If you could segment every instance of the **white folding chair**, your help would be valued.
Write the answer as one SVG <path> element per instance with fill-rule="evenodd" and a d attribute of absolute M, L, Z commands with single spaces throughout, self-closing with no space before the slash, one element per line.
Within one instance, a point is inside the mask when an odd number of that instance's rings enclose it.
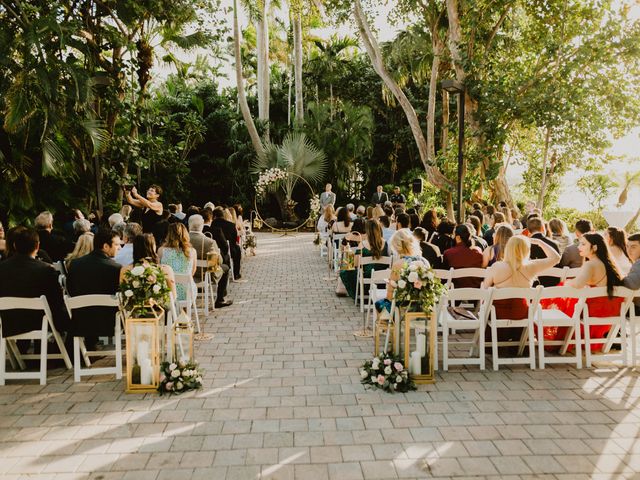
<path fill-rule="evenodd" d="M 557 267 L 553 267 L 547 270 L 538 276 L 557 278 L 559 282 L 565 282 L 567 274 L 569 270 L 569 267 L 562 267 L 564 268 Z"/>
<path fill-rule="evenodd" d="M 479 365 L 480 370 L 485 370 L 485 330 L 492 296 L 495 289 L 459 288 L 450 290 L 442 296 L 438 306 L 439 322 L 442 328 L 443 364 L 443 370 L 447 371 L 450 365 Z M 456 341 L 455 345 L 470 344 L 468 358 L 449 358 L 449 347 L 450 329 L 476 330 L 471 342 Z M 476 318 L 462 319 L 455 318 L 449 311 L 447 307 L 455 307 L 457 302 L 470 302 L 477 302 L 477 308 L 473 312 L 466 310 Z M 479 353 L 478 358 L 471 358 L 477 345 Z"/>
<path fill-rule="evenodd" d="M 209 315 L 210 309 L 211 305 L 215 311 L 215 304 L 217 292 L 213 285 L 215 285 L 212 279 L 211 272 L 208 271 L 207 259 L 198 259 L 196 262 L 196 277 L 200 278 L 200 281 L 196 283 L 198 294 L 203 296 L 203 313 L 205 317 Z M 201 270 L 203 274 L 198 273 Z"/>
<path fill-rule="evenodd" d="M 534 323 L 536 327 L 538 343 L 538 353 L 539 367 L 544 370 L 545 364 L 562 363 L 568 363 L 575 364 L 578 369 L 582 368 L 582 360 L 580 330 L 580 319 L 585 301 L 585 290 L 564 286 L 560 287 L 546 287 L 541 289 L 538 305 L 534 317 Z M 557 309 L 543 309 L 540 301 L 554 298 L 567 298 L 578 299 L 572 317 Z M 544 327 L 566 327 L 567 331 L 564 338 L 560 340 L 544 340 Z M 561 347 L 562 356 L 546 356 L 545 346 L 557 346 Z M 563 356 L 575 331 L 575 356 L 571 357 Z"/>
<path fill-rule="evenodd" d="M 486 275 L 487 269 L 483 268 L 459 268 L 457 269 L 451 268 L 450 271 L 448 288 L 455 288 L 454 280 L 462 278 L 477 278 L 483 280 Z"/>
<path fill-rule="evenodd" d="M 434 275 L 441 280 L 441 282 L 449 288 L 450 287 L 451 279 L 451 273 L 454 269 L 450 268 L 452 269 L 433 269 Z"/>
<path fill-rule="evenodd" d="M 346 237 L 346 233 L 344 234 L 340 234 L 334 233 L 331 239 L 332 262 L 332 266 L 334 271 L 338 271 L 340 267 L 341 251 L 341 244 L 342 240 Z"/>
<path fill-rule="evenodd" d="M 518 364 L 529 364 L 531 369 L 535 369 L 534 329 L 533 319 L 538 304 L 538 300 L 542 286 L 534 288 L 499 288 L 495 289 L 491 299 L 491 303 L 489 321 L 489 325 L 491 329 L 492 357 L 493 370 L 498 370 L 500 364 L 505 364 L 509 365 Z M 522 319 L 518 319 L 498 318 L 496 313 L 495 302 L 501 300 L 515 300 L 517 299 L 524 299 L 528 305 L 528 314 L 526 318 Z M 523 331 L 520 340 L 516 341 L 498 341 L 498 329 L 507 327 L 522 327 Z M 519 346 L 518 357 L 514 358 L 499 358 L 498 351 L 498 346 Z M 521 357 L 527 342 L 528 339 L 529 353 L 528 357 Z"/>
<path fill-rule="evenodd" d="M 631 345 L 631 351 L 630 366 L 636 367 L 637 363 L 638 354 L 637 349 L 637 335 L 640 330 L 639 326 L 640 318 L 636 313 L 636 308 L 635 304 L 631 304 L 629 311 L 629 330 L 628 334 Z M 635 298 L 640 297 L 640 290 L 635 291 Z"/>
<path fill-rule="evenodd" d="M 375 309 L 375 302 L 386 297 L 386 283 L 391 274 L 391 269 L 386 269 L 384 270 L 373 270 L 370 280 L 370 285 L 368 301 L 366 309 L 363 314 L 365 317 L 365 324 L 364 329 L 366 330 L 368 326 L 370 313 L 374 315 L 373 321 L 375 322 L 377 317 L 377 312 Z M 379 285 L 383 285 L 382 289 Z"/>
<path fill-rule="evenodd" d="M 47 358 L 63 359 L 68 369 L 73 367 L 61 337 L 54 326 L 50 308 L 45 295 L 34 298 L 6 297 L 0 298 L 0 385 L 5 385 L 6 379 L 38 379 L 41 386 L 46 384 L 47 368 Z M 5 338 L 2 333 L 2 317 L 1 313 L 8 310 L 34 310 L 43 312 L 41 328 Z M 20 370 L 26 370 L 25 359 L 40 359 L 40 370 L 36 372 L 6 372 L 6 356 L 8 352 L 14 357 Z M 40 340 L 40 354 L 20 354 L 16 344 L 17 340 Z M 60 351 L 58 354 L 47 354 L 48 340 L 51 333 Z"/>
<path fill-rule="evenodd" d="M 371 278 L 364 275 L 364 267 L 367 265 L 379 265 L 387 267 L 391 266 L 391 256 L 385 256 L 375 259 L 372 257 L 366 257 L 360 256 L 357 272 L 356 289 L 355 301 L 357 305 L 359 299 L 360 307 L 360 312 L 364 314 L 365 297 L 367 297 L 365 286 L 371 286 Z"/>
<path fill-rule="evenodd" d="M 613 296 L 623 298 L 618 315 L 607 317 L 595 317 L 590 311 L 589 298 L 607 297 L 606 287 L 596 287 L 594 288 L 585 289 L 585 296 L 586 300 L 583 311 L 583 317 L 581 322 L 584 332 L 584 344 L 587 368 L 591 368 L 594 357 L 600 360 L 611 361 L 620 360 L 624 366 L 628 364 L 627 356 L 626 317 L 633 302 L 635 291 L 622 287 L 615 287 Z M 597 325 L 610 325 L 611 327 L 605 337 L 597 338 L 592 338 L 589 327 Z M 620 344 L 620 353 L 607 353 L 607 347 L 614 343 Z M 601 354 L 594 355 L 591 351 L 591 344 L 603 344 L 601 350 Z"/>
<path fill-rule="evenodd" d="M 122 314 L 119 308 L 120 304 L 119 299 L 115 296 L 94 294 L 96 295 L 86 295 L 71 297 L 65 295 L 65 303 L 73 322 L 73 315 L 75 310 L 90 307 L 113 307 L 118 308 L 114 315 L 114 350 L 88 351 L 86 348 L 83 337 L 74 336 L 73 340 L 74 370 L 74 382 L 80 382 L 82 376 L 86 376 L 108 374 L 115 374 L 116 379 L 122 379 Z M 111 355 L 115 356 L 115 367 L 87 368 L 82 368 L 81 360 L 83 356 L 87 367 L 91 367 L 90 356 L 105 356 Z"/>
<path fill-rule="evenodd" d="M 196 298 L 193 294 L 192 285 L 193 287 L 193 277 L 189 274 L 174 274 L 176 285 L 182 285 L 186 293 L 186 300 L 177 300 L 177 304 L 178 308 L 184 308 L 189 318 L 195 317 L 196 331 L 199 334 L 201 330 L 196 302 Z"/>
<path fill-rule="evenodd" d="M 570 279 L 576 278 L 579 273 L 581 269 L 580 267 L 574 268 L 565 267 L 565 275 L 563 281 Z"/>

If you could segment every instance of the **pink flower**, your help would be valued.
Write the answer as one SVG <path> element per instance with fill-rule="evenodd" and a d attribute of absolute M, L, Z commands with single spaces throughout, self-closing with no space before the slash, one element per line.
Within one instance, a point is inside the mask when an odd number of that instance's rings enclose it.
<path fill-rule="evenodd" d="M 168 382 L 165 386 L 166 389 L 170 391 L 171 390 L 173 389 L 173 382 Z"/>
<path fill-rule="evenodd" d="M 377 377 L 377 381 L 379 385 L 383 385 L 385 383 L 385 379 L 384 375 L 380 375 Z"/>
<path fill-rule="evenodd" d="M 148 281 L 152 283 L 155 283 L 157 279 L 156 279 L 155 275 L 149 275 L 147 278 Z"/>
<path fill-rule="evenodd" d="M 385 359 L 384 361 L 384 365 L 390 365 L 392 363 L 391 359 Z"/>
<path fill-rule="evenodd" d="M 418 281 L 414 282 L 414 288 L 419 289 L 421 289 L 423 285 L 421 281 L 420 280 L 416 280 Z"/>
<path fill-rule="evenodd" d="M 403 365 L 401 363 L 397 362 L 395 364 L 394 362 L 394 367 L 397 372 L 401 372 L 403 369 Z"/>

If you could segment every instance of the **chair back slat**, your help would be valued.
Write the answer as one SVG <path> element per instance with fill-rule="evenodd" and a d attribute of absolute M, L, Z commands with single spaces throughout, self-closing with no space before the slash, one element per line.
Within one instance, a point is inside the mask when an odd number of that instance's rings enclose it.
<path fill-rule="evenodd" d="M 30 298 L 14 297 L 0 297 L 0 311 L 11 310 L 38 310 L 43 311 L 45 310 L 45 306 L 46 298 L 44 295 L 39 297 Z M 46 303 L 47 307 L 48 303 Z"/>
<path fill-rule="evenodd" d="M 97 294 L 92 294 L 88 295 L 84 295 L 71 297 L 69 296 L 65 296 L 65 302 L 69 310 L 91 307 L 119 307 L 119 300 L 115 295 Z"/>

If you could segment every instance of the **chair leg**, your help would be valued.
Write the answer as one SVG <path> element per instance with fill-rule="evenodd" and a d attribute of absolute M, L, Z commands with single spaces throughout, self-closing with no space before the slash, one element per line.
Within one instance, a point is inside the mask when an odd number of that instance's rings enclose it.
<path fill-rule="evenodd" d="M 5 338 L 0 337 L 0 386 L 5 386 L 6 366 L 7 342 Z"/>
<path fill-rule="evenodd" d="M 198 312 L 197 307 L 195 302 L 195 298 L 192 297 L 191 302 L 192 300 L 194 315 L 195 313 L 196 325 L 196 333 L 201 333 L 201 329 L 200 325 Z"/>
<path fill-rule="evenodd" d="M 442 349 L 443 351 L 442 356 L 443 370 L 448 371 L 449 366 L 448 357 L 449 353 L 448 349 L 449 333 L 449 329 L 446 321 L 444 321 L 442 326 L 443 336 L 443 345 Z"/>
<path fill-rule="evenodd" d="M 584 327 L 584 344 L 585 348 L 586 366 L 587 368 L 591 368 L 592 364 L 591 346 L 591 342 L 589 324 L 585 322 Z"/>
<path fill-rule="evenodd" d="M 81 374 L 80 370 L 81 368 L 80 341 L 80 337 L 75 337 L 74 335 L 73 342 L 74 368 L 74 382 L 81 382 Z"/>
<path fill-rule="evenodd" d="M 576 364 L 577 368 L 580 369 L 582 368 L 582 347 L 581 334 L 580 329 L 579 322 L 578 320 L 578 325 L 569 329 L 575 331 L 575 342 Z"/>
<path fill-rule="evenodd" d="M 610 350 L 620 330 L 620 325 L 612 325 L 607 335 L 605 344 L 603 345 L 602 349 L 602 353 L 608 353 Z"/>
<path fill-rule="evenodd" d="M 498 352 L 498 346 L 497 337 L 498 339 L 496 320 L 492 318 L 491 322 L 492 352 L 492 356 L 493 368 L 496 372 L 499 368 L 498 361 L 499 363 Z"/>
<path fill-rule="evenodd" d="M 47 321 L 46 317 L 43 321 L 42 334 L 40 339 L 41 343 L 40 364 L 40 375 L 39 377 L 40 385 L 46 385 L 47 365 L 48 334 L 48 329 Z M 63 344 L 60 350 L 62 354 L 63 350 L 66 354 L 66 350 Z M 68 354 L 67 357 L 68 360 Z"/>
<path fill-rule="evenodd" d="M 52 333 L 60 351 L 62 357 L 64 361 L 66 366 L 69 370 L 73 368 L 73 365 L 59 333 L 52 325 Z"/>
<path fill-rule="evenodd" d="M 538 334 L 538 361 L 540 370 L 545 368 L 544 341 L 543 329 L 543 325 L 540 321 L 540 323 L 536 323 Z"/>
<path fill-rule="evenodd" d="M 7 350 L 11 356 L 16 360 L 18 368 L 23 371 L 26 370 L 26 365 L 14 340 L 10 339 L 6 339 L 6 346 Z M 11 362 L 11 363 L 13 367 L 13 362 Z"/>
<path fill-rule="evenodd" d="M 84 360 L 86 368 L 87 367 L 91 367 L 91 361 L 87 351 L 86 345 L 85 344 L 84 337 L 79 337 L 80 351 Z"/>
<path fill-rule="evenodd" d="M 486 367 L 486 359 L 485 344 L 484 325 L 482 321 L 478 329 L 477 335 L 479 348 L 479 363 L 480 363 L 479 367 L 481 371 L 484 371 Z"/>
<path fill-rule="evenodd" d="M 532 370 L 536 368 L 535 361 L 535 352 L 534 337 L 534 333 L 533 324 L 530 322 L 526 330 L 527 330 L 529 349 L 530 367 Z"/>
<path fill-rule="evenodd" d="M 622 363 L 625 367 L 630 365 L 628 360 L 627 351 L 627 346 L 626 319 L 621 317 L 621 322 L 619 332 L 620 336 L 621 346 Z"/>
<path fill-rule="evenodd" d="M 115 336 L 115 357 L 116 379 L 122 379 L 122 332 L 119 321 L 116 319 L 114 336 Z"/>

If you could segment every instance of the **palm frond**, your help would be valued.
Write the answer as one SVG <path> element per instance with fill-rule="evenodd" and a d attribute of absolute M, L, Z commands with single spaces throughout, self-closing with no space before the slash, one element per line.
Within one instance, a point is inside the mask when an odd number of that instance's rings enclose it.
<path fill-rule="evenodd" d="M 103 121 L 95 119 L 86 119 L 81 122 L 82 127 L 91 139 L 94 154 L 99 153 L 105 146 L 109 139 L 109 133 L 106 128 Z"/>
<path fill-rule="evenodd" d="M 65 162 L 65 156 L 63 151 L 55 141 L 49 138 L 45 138 L 42 143 L 42 156 L 43 154 L 42 171 L 43 175 L 55 175 L 63 166 Z"/>
<path fill-rule="evenodd" d="M 288 169 L 311 183 L 319 183 L 323 178 L 327 169 L 327 158 L 323 151 L 318 148 L 308 139 L 304 133 L 292 132 L 286 136 L 279 150 L 279 156 L 289 165 Z"/>

